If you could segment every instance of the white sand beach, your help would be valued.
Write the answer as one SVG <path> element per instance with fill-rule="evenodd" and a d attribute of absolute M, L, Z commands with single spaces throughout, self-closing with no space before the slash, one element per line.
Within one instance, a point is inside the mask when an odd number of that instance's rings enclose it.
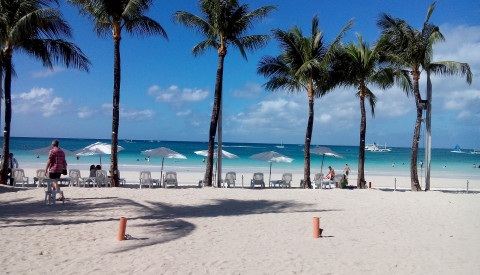
<path fill-rule="evenodd" d="M 408 192 L 408 179 L 398 178 L 398 191 L 393 191 L 393 183 L 390 178 L 368 177 L 374 188 L 367 190 L 314 190 L 292 189 L 196 188 L 200 173 L 179 173 L 180 189 L 146 188 L 138 189 L 138 171 L 127 171 L 121 175 L 127 179 L 127 187 L 113 188 L 95 188 L 63 187 L 67 201 L 53 206 L 43 206 L 44 188 L 0 186 L 0 233 L 4 239 L 0 248 L 0 262 L 4 274 L 39 274 L 43 273 L 90 274 L 140 273 L 145 274 L 387 274 L 477 274 L 480 269 L 480 218 L 477 213 L 480 208 L 479 182 L 472 182 L 469 194 L 457 188 L 465 183 L 449 179 L 432 179 L 432 186 L 441 187 L 429 192 Z M 120 217 L 128 217 L 126 232 L 132 237 L 124 241 L 117 241 Z M 324 229 L 323 238 L 313 239 L 313 217 L 320 217 L 320 227 Z M 297 188 L 301 175 L 295 174 L 293 186 Z M 245 187 L 252 176 L 244 174 Z M 26 169 L 27 176 L 33 177 L 35 171 Z"/>

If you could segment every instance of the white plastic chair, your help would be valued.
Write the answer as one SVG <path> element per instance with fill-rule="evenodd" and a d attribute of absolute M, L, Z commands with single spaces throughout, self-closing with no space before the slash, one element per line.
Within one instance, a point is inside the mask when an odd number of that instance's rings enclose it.
<path fill-rule="evenodd" d="M 228 172 L 225 177 L 224 186 L 226 183 L 226 187 L 230 188 L 232 185 L 235 188 L 236 173 L 234 172 Z"/>
<path fill-rule="evenodd" d="M 22 169 L 14 168 L 11 173 L 14 178 L 14 185 L 15 187 L 18 183 L 22 183 L 22 187 L 24 187 L 24 183 L 27 183 L 28 186 L 29 182 L 29 178 L 27 177 L 25 177 L 24 170 Z"/>
<path fill-rule="evenodd" d="M 256 185 L 260 185 L 262 189 L 263 188 L 265 187 L 264 178 L 264 174 L 262 173 L 254 173 L 253 178 L 251 181 L 251 188 L 255 188 Z"/>
<path fill-rule="evenodd" d="M 164 188 L 166 188 L 170 185 L 173 185 L 176 189 L 178 186 L 177 177 L 177 173 L 175 172 L 167 172 L 165 173 L 164 184 Z"/>
<path fill-rule="evenodd" d="M 71 169 L 69 170 L 70 184 L 73 186 L 81 187 L 80 186 L 82 183 L 85 187 L 84 179 L 81 177 L 80 170 L 76 169 Z"/>
<path fill-rule="evenodd" d="M 111 186 L 111 184 L 109 179 L 105 170 L 97 170 L 96 172 L 95 183 L 97 187 L 101 187 L 103 184 L 106 188 L 107 184 L 110 188 Z"/>
<path fill-rule="evenodd" d="M 142 185 L 148 185 L 151 189 L 153 185 L 153 181 L 151 177 L 151 172 L 149 171 L 142 171 L 140 172 L 139 185 L 140 190 L 142 187 Z"/>
<path fill-rule="evenodd" d="M 45 205 L 50 204 L 51 204 L 55 205 L 56 201 L 56 196 L 57 194 L 61 194 L 63 199 L 62 202 L 65 203 L 64 194 L 63 196 L 63 191 L 59 190 L 60 191 L 54 190 L 53 191 L 52 185 L 53 179 L 45 179 L 42 181 L 47 183 L 47 190 L 45 190 Z"/>
<path fill-rule="evenodd" d="M 34 185 L 35 183 L 37 184 L 37 188 L 43 185 L 43 181 L 46 177 L 45 170 L 43 169 L 37 169 L 36 172 L 36 177 L 34 177 Z"/>
<path fill-rule="evenodd" d="M 285 173 L 282 175 L 282 179 L 280 185 L 281 183 L 280 187 L 286 188 L 287 187 L 291 188 L 292 174 L 290 173 Z"/>
<path fill-rule="evenodd" d="M 316 174 L 315 175 L 314 182 L 312 186 L 313 186 L 313 189 L 317 189 L 315 188 L 321 189 L 322 187 L 322 182 L 324 174 L 322 173 L 318 173 Z"/>

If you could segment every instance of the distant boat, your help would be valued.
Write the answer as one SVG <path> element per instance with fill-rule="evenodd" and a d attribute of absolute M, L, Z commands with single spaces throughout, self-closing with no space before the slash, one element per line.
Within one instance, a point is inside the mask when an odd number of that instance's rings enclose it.
<path fill-rule="evenodd" d="M 368 144 L 365 146 L 365 150 L 367 151 L 374 152 L 390 152 L 391 150 L 391 149 L 386 147 L 386 143 L 384 146 L 380 146 L 380 148 L 375 142 L 372 144 Z"/>
<path fill-rule="evenodd" d="M 475 149 L 469 153 L 474 154 L 480 154 L 480 151 L 478 151 Z"/>
<path fill-rule="evenodd" d="M 276 146 L 276 148 L 279 148 L 282 149 L 286 147 L 283 145 L 283 141 L 282 140 L 281 144 Z"/>
<path fill-rule="evenodd" d="M 463 153 L 463 152 L 458 144 L 457 144 L 451 152 L 456 153 Z"/>

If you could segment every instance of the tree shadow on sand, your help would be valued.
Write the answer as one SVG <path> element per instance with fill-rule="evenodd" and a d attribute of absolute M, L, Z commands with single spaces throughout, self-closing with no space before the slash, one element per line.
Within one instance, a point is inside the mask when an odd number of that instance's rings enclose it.
<path fill-rule="evenodd" d="M 142 203 L 129 199 L 114 197 L 82 198 L 68 199 L 65 204 L 59 203 L 55 206 L 48 206 L 40 204 L 38 198 L 28 197 L 17 201 L 0 202 L 0 221 L 0 229 L 31 226 L 90 224 L 94 225 L 98 223 L 118 221 L 120 217 L 110 218 L 105 214 L 117 209 L 128 207 L 130 212 L 134 211 L 138 216 L 128 217 L 128 221 L 134 224 L 127 225 L 127 233 L 133 234 L 121 247 L 110 253 L 116 253 L 164 243 L 188 236 L 197 228 L 194 224 L 186 220 L 192 218 L 212 218 L 224 216 L 238 216 L 274 213 L 290 213 L 309 212 L 342 211 L 337 209 L 318 209 L 316 204 L 308 204 L 295 201 L 253 200 L 220 199 L 212 200 L 208 204 L 199 205 L 191 205 L 171 204 L 155 201 L 146 201 Z"/>

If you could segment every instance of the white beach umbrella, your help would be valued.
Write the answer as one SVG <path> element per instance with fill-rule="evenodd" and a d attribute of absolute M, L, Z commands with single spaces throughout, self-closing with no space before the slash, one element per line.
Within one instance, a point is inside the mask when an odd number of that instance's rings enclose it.
<path fill-rule="evenodd" d="M 222 158 L 229 159 L 234 159 L 239 158 L 238 156 L 232 153 L 228 152 L 224 150 L 222 150 Z M 203 150 L 199 151 L 195 151 L 194 153 L 201 156 L 208 156 L 208 150 Z M 217 156 L 218 154 L 218 150 L 216 149 L 214 149 L 214 156 Z"/>
<path fill-rule="evenodd" d="M 48 147 L 44 147 L 28 151 L 29 153 L 37 155 L 49 155 L 49 153 L 52 148 L 52 146 L 46 146 Z M 63 148 L 59 148 L 65 153 L 65 156 L 74 156 L 75 154 L 75 153 L 69 150 Z"/>
<path fill-rule="evenodd" d="M 160 147 L 158 148 L 141 151 L 141 154 L 153 157 L 162 157 L 162 161 L 161 174 L 160 180 L 162 180 L 163 175 L 164 159 L 166 158 L 187 159 L 186 156 L 183 155 L 177 152 L 165 147 Z"/>
<path fill-rule="evenodd" d="M 101 142 L 97 142 L 76 151 L 74 153 L 79 156 L 84 156 L 99 155 L 100 157 L 100 166 L 101 164 L 101 155 L 106 155 L 111 154 L 111 144 L 109 144 Z M 125 149 L 121 146 L 117 146 L 117 150 L 120 151 Z"/>
<path fill-rule="evenodd" d="M 315 154 L 322 155 L 321 174 L 323 171 L 323 167 L 324 159 L 325 155 L 340 158 L 345 158 L 345 157 L 335 152 L 329 148 L 327 147 L 317 147 L 310 150 L 311 155 L 312 154 Z"/>
<path fill-rule="evenodd" d="M 269 184 L 270 187 L 271 171 L 272 163 L 275 162 L 281 162 L 290 163 L 294 160 L 293 159 L 281 154 L 274 151 L 267 151 L 250 156 L 250 158 L 262 161 L 265 161 L 270 162 Z"/>

